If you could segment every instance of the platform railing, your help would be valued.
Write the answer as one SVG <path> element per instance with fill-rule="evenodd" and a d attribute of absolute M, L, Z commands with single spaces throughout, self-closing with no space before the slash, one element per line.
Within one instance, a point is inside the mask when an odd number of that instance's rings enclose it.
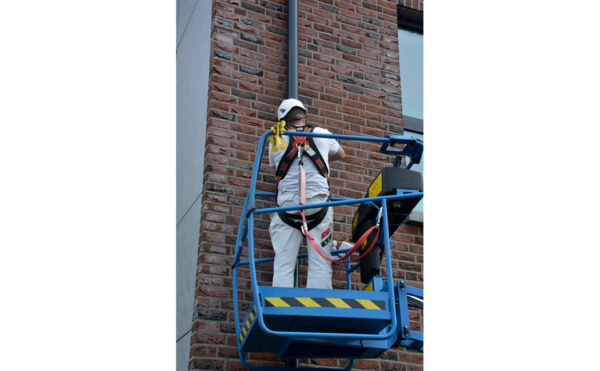
<path fill-rule="evenodd" d="M 262 331 L 268 335 L 281 337 L 342 339 L 383 340 L 388 339 L 396 333 L 398 325 L 395 314 L 395 303 L 391 262 L 390 241 L 387 208 L 387 200 L 395 200 L 410 199 L 423 196 L 422 192 L 414 192 L 410 194 L 401 194 L 355 199 L 337 199 L 332 202 L 259 209 L 254 208 L 256 196 L 274 197 L 275 193 L 256 193 L 256 184 L 266 144 L 266 138 L 274 132 L 268 131 L 261 136 L 254 165 L 249 194 L 244 203 L 237 236 L 233 267 L 233 290 L 235 325 L 238 350 L 241 345 L 239 340 L 240 326 L 238 318 L 237 277 L 238 266 L 250 265 L 252 291 L 254 295 L 253 301 L 256 308 L 257 320 Z M 299 210 L 374 202 L 381 201 L 382 215 L 382 230 L 386 261 L 390 314 L 392 326 L 383 334 L 325 333 L 282 331 L 275 331 L 268 328 L 264 322 L 262 306 L 259 297 L 260 290 L 257 282 L 255 264 L 262 262 L 271 261 L 275 258 L 255 259 L 254 254 L 254 238 L 253 233 L 247 233 L 254 230 L 254 215 L 278 212 Z M 380 152 L 390 154 L 408 156 L 411 160 L 407 168 L 420 161 L 423 149 L 423 142 L 412 137 L 390 135 L 386 138 L 365 137 L 333 134 L 286 132 L 289 136 L 303 136 L 375 142 L 383 143 Z M 247 237 L 249 261 L 239 261 Z M 396 143 L 404 144 L 405 148 L 400 151 L 393 151 L 387 150 L 388 145 Z M 348 289 L 351 285 L 349 269 L 356 269 L 359 263 L 350 268 L 346 262 Z M 240 357 L 245 367 L 255 369 L 249 365 Z M 347 250 L 343 250 L 336 253 L 338 255 Z M 300 254 L 298 258 L 305 256 L 307 254 Z M 277 371 L 277 367 L 269 369 Z M 282 368 L 282 370 L 290 370 L 290 368 Z"/>

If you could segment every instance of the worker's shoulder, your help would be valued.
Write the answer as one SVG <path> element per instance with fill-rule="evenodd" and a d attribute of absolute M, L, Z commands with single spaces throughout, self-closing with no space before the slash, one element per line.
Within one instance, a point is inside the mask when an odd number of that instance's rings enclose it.
<path fill-rule="evenodd" d="M 314 127 L 314 128 L 313 132 L 318 133 L 323 133 L 332 134 L 328 129 L 320 127 Z"/>

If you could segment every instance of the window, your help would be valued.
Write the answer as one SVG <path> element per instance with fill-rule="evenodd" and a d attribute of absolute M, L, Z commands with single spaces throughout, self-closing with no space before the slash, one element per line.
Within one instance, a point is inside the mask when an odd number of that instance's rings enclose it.
<path fill-rule="evenodd" d="M 398 7 L 398 22 L 399 26 L 398 37 L 398 41 L 400 65 L 400 76 L 402 96 L 403 117 L 404 125 L 404 135 L 411 136 L 424 140 L 423 119 L 423 18 L 422 13 L 400 7 Z M 411 213 L 411 220 L 419 221 L 423 221 L 423 198 Z M 422 158 L 421 163 L 413 166 L 411 169 L 423 173 L 424 169 L 424 158 Z"/>

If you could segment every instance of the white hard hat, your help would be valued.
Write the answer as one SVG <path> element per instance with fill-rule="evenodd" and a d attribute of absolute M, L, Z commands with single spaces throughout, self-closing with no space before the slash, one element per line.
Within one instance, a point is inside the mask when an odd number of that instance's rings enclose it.
<path fill-rule="evenodd" d="M 278 109 L 278 120 L 282 120 L 292 108 L 297 107 L 301 108 L 306 113 L 307 111 L 302 102 L 296 99 L 291 98 L 293 99 L 287 99 L 283 101 L 280 105 Z"/>

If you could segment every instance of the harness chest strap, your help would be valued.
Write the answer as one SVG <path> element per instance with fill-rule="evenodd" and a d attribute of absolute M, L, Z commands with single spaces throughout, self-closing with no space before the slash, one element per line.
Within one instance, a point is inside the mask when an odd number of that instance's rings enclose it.
<path fill-rule="evenodd" d="M 289 171 L 293 162 L 298 155 L 298 147 L 302 146 L 304 152 L 310 159 L 318 170 L 321 175 L 326 178 L 329 189 L 328 168 L 312 137 L 292 136 L 288 138 L 294 138 L 294 141 L 289 143 L 278 165 L 276 172 L 276 198 L 275 202 L 277 203 L 278 185 L 281 180 L 285 178 Z M 301 221 L 300 215 L 282 212 L 278 213 L 281 220 L 287 225 L 296 229 L 301 230 L 301 224 L 295 221 Z M 330 208 L 325 207 L 318 212 L 308 217 L 308 229 L 312 229 L 321 223 Z M 301 203 L 305 203 L 303 190 L 306 186 L 301 185 L 299 181 Z M 304 132 L 313 132 L 315 127 L 308 125 L 300 131 Z"/>
<path fill-rule="evenodd" d="M 329 188 L 329 180 L 328 176 L 329 170 L 317 146 L 312 137 L 293 136 L 294 142 L 288 145 L 277 168 L 275 175 L 276 179 L 276 185 L 277 189 L 280 181 L 285 178 L 297 154 L 298 149 L 298 145 L 302 145 L 305 153 L 313 163 L 319 172 L 327 181 Z M 313 132 L 316 127 L 308 126 L 301 131 L 305 132 Z"/>

